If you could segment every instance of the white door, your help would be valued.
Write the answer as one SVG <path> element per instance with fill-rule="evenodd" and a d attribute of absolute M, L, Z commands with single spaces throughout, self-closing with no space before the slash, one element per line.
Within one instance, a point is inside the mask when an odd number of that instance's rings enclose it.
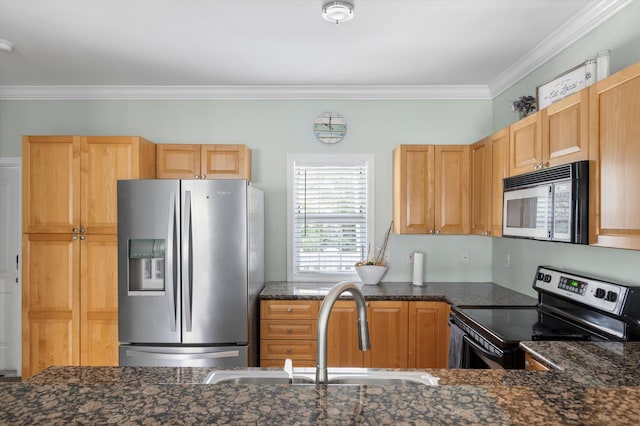
<path fill-rule="evenodd" d="M 21 295 L 19 263 L 21 240 L 21 160 L 17 158 L 0 158 L 0 373 L 5 374 L 15 374 L 21 370 Z"/>

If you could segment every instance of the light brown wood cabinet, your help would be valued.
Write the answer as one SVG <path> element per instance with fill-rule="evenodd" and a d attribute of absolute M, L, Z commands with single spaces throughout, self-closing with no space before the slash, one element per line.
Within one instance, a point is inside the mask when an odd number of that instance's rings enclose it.
<path fill-rule="evenodd" d="M 328 367 L 408 368 L 414 365 L 418 368 L 435 368 L 442 365 L 446 367 L 448 346 L 448 321 L 449 304 L 442 302 L 368 301 L 367 308 L 371 345 L 370 351 L 360 351 L 358 345 L 356 304 L 353 300 L 337 300 L 330 315 L 327 339 Z M 280 310 L 291 308 L 292 312 L 299 311 L 311 301 L 294 300 L 282 301 L 261 301 L 261 367 L 271 366 L 282 367 L 286 358 L 291 358 L 296 366 L 315 366 L 316 358 L 316 335 L 317 309 L 312 320 L 309 316 L 286 319 L 275 319 L 268 312 L 273 311 L 274 304 Z M 320 302 L 315 300 L 315 307 L 319 308 Z M 296 327 L 303 329 L 303 333 L 298 333 Z M 274 327 L 278 328 L 279 332 L 273 332 Z"/>
<path fill-rule="evenodd" d="M 471 146 L 471 233 L 478 235 L 502 236 L 503 187 L 503 179 L 508 176 L 508 169 L 509 159 L 508 155 L 509 147 L 509 129 L 503 129 Z"/>
<path fill-rule="evenodd" d="M 585 89 L 573 94 L 517 122 L 510 126 L 510 175 L 512 176 L 566 163 L 588 159 L 589 137 L 589 113 L 589 89 Z"/>
<path fill-rule="evenodd" d="M 393 192 L 394 232 L 398 234 L 466 234 L 470 232 L 470 145 L 400 145 L 394 151 Z"/>
<path fill-rule="evenodd" d="M 246 145 L 236 145 L 214 144 L 210 145 L 184 144 L 158 144 L 156 148 L 157 162 L 157 178 L 187 179 L 244 179 L 251 180 L 251 152 Z"/>
<path fill-rule="evenodd" d="M 590 145 L 589 150 L 590 160 L 590 244 L 601 246 L 640 250 L 640 196 L 640 147 L 640 63 L 638 63 L 590 86 Z"/>
<path fill-rule="evenodd" d="M 525 353 L 525 370 L 534 371 L 549 371 L 549 368 L 543 364 L 539 361 L 532 357 L 529 353 Z"/>
<path fill-rule="evenodd" d="M 445 302 L 424 301 L 424 302 L 409 302 L 408 337 L 408 368 L 448 368 L 449 329 L 448 322 L 450 311 L 450 305 Z"/>
<path fill-rule="evenodd" d="M 117 310 L 117 179 L 155 178 L 155 146 L 141 137 L 73 136 L 24 136 L 23 144 L 23 378 L 27 378 L 50 365 L 118 365 Z"/>

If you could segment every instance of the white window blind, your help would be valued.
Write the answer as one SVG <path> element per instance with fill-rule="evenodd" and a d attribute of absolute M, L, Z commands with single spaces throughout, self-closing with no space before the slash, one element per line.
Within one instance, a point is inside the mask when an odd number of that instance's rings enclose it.
<path fill-rule="evenodd" d="M 294 277 L 333 275 L 347 275 L 355 273 L 354 264 L 366 257 L 370 231 L 370 169 L 370 161 L 362 156 L 357 156 L 345 158 L 320 156 L 321 158 L 312 157 L 294 160 L 291 164 L 291 218 L 290 229 L 292 233 L 292 260 Z"/>

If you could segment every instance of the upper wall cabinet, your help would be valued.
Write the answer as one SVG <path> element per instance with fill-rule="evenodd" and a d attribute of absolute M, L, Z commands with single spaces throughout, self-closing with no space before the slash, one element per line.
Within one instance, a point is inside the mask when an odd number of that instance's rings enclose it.
<path fill-rule="evenodd" d="M 589 90 L 585 89 L 563 99 L 536 113 L 525 118 L 510 126 L 510 175 L 512 176 L 537 170 L 543 168 L 575 161 L 586 160 L 588 156 L 588 104 Z"/>
<path fill-rule="evenodd" d="M 468 234 L 470 227 L 470 147 L 466 145 L 399 145 L 394 152 L 394 232 L 400 234 Z"/>
<path fill-rule="evenodd" d="M 590 165 L 590 244 L 640 250 L 640 198 L 636 195 L 640 193 L 640 102 L 640 62 L 601 81 L 590 87 Z"/>
<path fill-rule="evenodd" d="M 246 145 L 201 145 L 179 144 L 158 144 L 157 149 L 157 178 L 187 179 L 251 179 L 251 152 Z"/>
<path fill-rule="evenodd" d="M 503 179 L 508 176 L 509 152 L 509 131 L 505 128 L 471 146 L 471 234 L 501 236 L 502 232 L 502 219 Z"/>
<path fill-rule="evenodd" d="M 155 148 L 152 143 L 140 137 L 80 136 L 24 136 L 23 141 L 23 233 L 68 233 L 83 232 L 99 234 L 117 234 L 117 179 L 155 178 Z"/>

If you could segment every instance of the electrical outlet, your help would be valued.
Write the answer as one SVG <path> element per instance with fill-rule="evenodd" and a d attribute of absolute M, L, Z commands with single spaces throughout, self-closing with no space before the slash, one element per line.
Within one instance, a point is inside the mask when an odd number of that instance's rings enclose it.
<path fill-rule="evenodd" d="M 461 262 L 464 263 L 469 263 L 469 253 L 467 252 L 463 252 L 461 255 Z"/>
<path fill-rule="evenodd" d="M 504 259 L 504 267 L 505 269 L 509 269 L 510 267 L 510 254 L 505 254 Z"/>
<path fill-rule="evenodd" d="M 407 255 L 406 263 L 411 264 L 414 262 L 414 252 L 412 251 L 413 252 L 408 252 Z"/>

